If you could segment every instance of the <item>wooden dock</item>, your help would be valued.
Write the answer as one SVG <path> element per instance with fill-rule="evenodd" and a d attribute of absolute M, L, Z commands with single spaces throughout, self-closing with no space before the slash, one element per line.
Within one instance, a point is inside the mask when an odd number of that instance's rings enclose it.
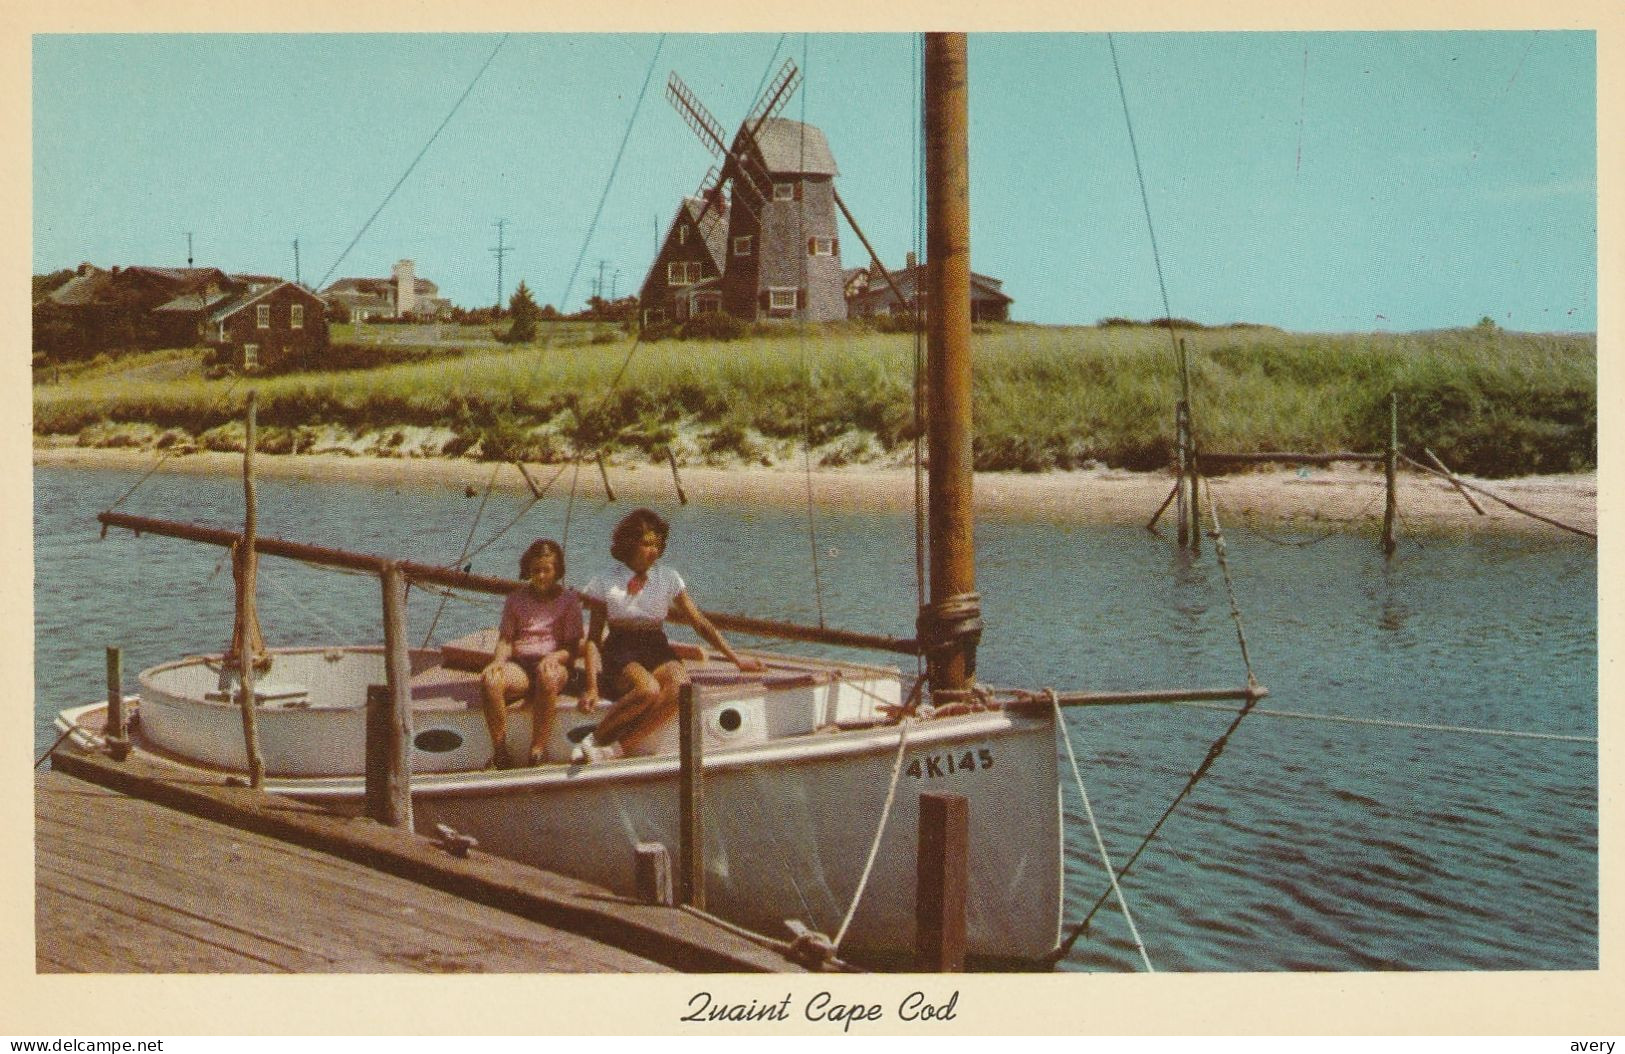
<path fill-rule="evenodd" d="M 133 758 L 117 764 L 105 758 L 60 752 L 35 784 L 36 967 L 39 972 L 648 972 L 774 972 L 799 970 L 775 953 L 679 909 L 638 903 L 605 890 L 477 851 L 459 858 L 427 838 L 251 790 L 180 781 Z"/>

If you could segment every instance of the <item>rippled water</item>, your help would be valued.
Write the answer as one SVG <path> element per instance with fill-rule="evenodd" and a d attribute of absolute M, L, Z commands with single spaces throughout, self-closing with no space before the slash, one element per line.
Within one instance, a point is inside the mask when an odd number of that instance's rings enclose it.
<path fill-rule="evenodd" d="M 1175 812 L 1123 883 L 1151 962 L 1162 970 L 1593 969 L 1597 967 L 1597 752 L 1594 744 L 1256 716 L 1245 719 L 1194 794 Z M 1297 547 L 1232 530 L 1230 556 L 1253 662 L 1273 710 L 1595 738 L 1597 725 L 1596 562 L 1593 546 L 1560 538 L 1423 539 L 1385 564 L 1370 537 L 1300 535 Z M 990 683 L 1099 689 L 1239 684 L 1243 673 L 1222 579 L 1210 553 L 1192 562 L 1143 530 L 1000 522 L 978 526 L 978 572 L 987 626 L 979 674 Z M 46 747 L 55 709 L 103 695 L 103 646 L 123 647 L 127 688 L 140 668 L 187 653 L 221 648 L 229 636 L 233 598 L 223 550 L 119 531 L 100 541 L 94 516 L 136 481 L 127 473 L 36 471 L 36 745 Z M 673 505 L 672 563 L 688 576 L 697 601 L 719 610 L 813 620 L 860 630 L 908 634 L 914 617 L 913 524 L 906 517 L 820 516 L 821 598 L 809 570 L 806 518 L 778 510 Z M 1109 853 L 1121 865 L 1231 719 L 1204 709 L 1139 707 L 1069 712 L 1075 746 Z M 262 533 L 443 563 L 462 550 L 480 502 L 457 488 L 264 481 L 259 486 Z M 261 564 L 261 619 L 274 645 L 381 639 L 377 582 L 268 559 Z M 157 475 L 120 509 L 234 527 L 241 521 L 241 484 L 233 479 Z M 1105 886 L 1082 808 L 1068 784 L 1068 918 L 1079 918 Z M 443 639 L 491 623 L 495 602 L 414 596 L 409 610 L 414 639 Z M 570 510 L 569 577 L 578 582 L 603 562 L 609 528 L 626 507 L 582 500 Z M 1079 969 L 1136 969 L 1140 961 L 1120 912 L 1106 908 L 1064 966 Z M 473 560 L 475 571 L 507 575 L 530 537 L 562 534 L 566 503 L 549 501 Z M 515 499 L 492 497 L 476 536 L 483 540 L 520 511 Z"/>

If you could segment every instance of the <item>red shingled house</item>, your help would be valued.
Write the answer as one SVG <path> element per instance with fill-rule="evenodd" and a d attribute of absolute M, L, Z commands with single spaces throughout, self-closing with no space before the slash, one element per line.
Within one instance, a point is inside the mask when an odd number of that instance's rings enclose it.
<path fill-rule="evenodd" d="M 255 285 L 215 306 L 208 315 L 203 336 L 217 364 L 233 366 L 246 372 L 286 365 L 292 356 L 299 364 L 318 365 L 318 357 L 330 344 L 323 299 L 311 291 L 293 283 L 275 280 Z"/>

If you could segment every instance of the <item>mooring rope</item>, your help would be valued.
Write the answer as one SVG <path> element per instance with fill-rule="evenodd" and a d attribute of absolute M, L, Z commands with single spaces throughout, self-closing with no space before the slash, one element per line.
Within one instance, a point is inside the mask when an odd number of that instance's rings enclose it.
<path fill-rule="evenodd" d="M 1058 732 L 1062 738 L 1081 801 L 1093 835 L 1102 865 L 1147 972 L 1156 972 L 1150 961 L 1142 940 L 1119 883 L 1091 804 L 1072 745 L 1070 732 L 1065 723 L 1057 694 L 1053 687 L 1046 687 L 1044 691 L 1052 705 Z"/>
<path fill-rule="evenodd" d="M 1401 453 L 1399 458 L 1416 469 L 1478 493 L 1495 501 L 1520 514 L 1566 531 L 1596 540 L 1598 536 L 1595 532 L 1570 525 L 1521 507 L 1488 489 L 1469 482 L 1456 475 L 1443 472 L 1419 462 Z"/>
<path fill-rule="evenodd" d="M 809 968 L 815 968 L 801 952 L 804 942 L 776 939 L 744 927 L 692 905 L 678 905 L 681 911 L 714 925 L 744 939 Z M 832 954 L 816 963 L 816 968 L 826 968 L 835 972 L 861 972 L 858 968 Z"/>
<path fill-rule="evenodd" d="M 1257 527 L 1250 527 L 1251 533 L 1270 543 L 1284 547 L 1301 548 L 1309 548 L 1320 544 L 1330 539 L 1347 533 L 1343 528 L 1333 527 L 1306 541 L 1297 541 L 1278 537 Z M 1363 508 L 1346 522 L 1355 523 L 1366 518 L 1377 499 L 1382 496 L 1382 491 L 1374 491 Z"/>
<path fill-rule="evenodd" d="M 895 799 L 906 749 L 911 718 L 905 717 L 898 722 L 899 742 L 887 795 L 865 866 L 859 880 L 850 905 L 833 941 L 834 948 L 838 950 L 843 942 L 861 901 L 878 855 L 884 833 Z"/>

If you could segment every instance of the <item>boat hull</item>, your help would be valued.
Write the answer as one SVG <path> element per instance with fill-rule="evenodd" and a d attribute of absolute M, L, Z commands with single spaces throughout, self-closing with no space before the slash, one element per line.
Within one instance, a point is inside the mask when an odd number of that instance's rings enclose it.
<path fill-rule="evenodd" d="M 1062 886 L 1062 838 L 1053 716 L 995 710 L 889 725 L 882 713 L 900 701 L 896 670 L 771 656 L 774 669 L 742 684 L 732 664 L 691 663 L 700 705 L 706 909 L 767 936 L 785 937 L 791 919 L 834 938 L 858 901 L 840 949 L 843 956 L 907 961 L 914 947 L 919 798 L 929 792 L 962 794 L 969 804 L 967 952 L 982 959 L 1040 961 L 1058 943 Z M 547 749 L 552 764 L 502 771 L 487 768 L 492 750 L 479 707 L 478 676 L 441 667 L 437 651 L 412 654 L 412 727 L 409 754 L 414 823 L 426 835 L 442 824 L 477 839 L 483 850 L 633 896 L 638 846 L 657 842 L 679 859 L 679 764 L 674 723 L 643 741 L 631 758 L 570 765 L 572 729 L 595 718 L 562 699 Z M 265 788 L 351 814 L 364 812 L 365 687 L 384 678 L 382 652 L 374 647 L 277 651 L 256 710 L 258 740 L 270 777 Z M 239 693 L 211 657 L 195 657 L 142 671 L 135 748 L 155 759 L 217 780 L 245 772 Z M 529 741 L 529 716 L 516 712 L 509 724 L 510 752 Z M 95 727 L 101 716 L 90 706 L 66 712 L 59 724 Z M 78 732 L 71 742 L 84 750 L 99 746 L 92 732 Z M 869 856 L 884 817 L 884 830 L 871 865 Z"/>
<path fill-rule="evenodd" d="M 999 713 L 944 720 L 911 729 L 888 814 L 900 732 L 894 727 L 720 754 L 706 761 L 702 791 L 707 910 L 758 932 L 784 939 L 791 918 L 833 938 L 854 899 L 883 815 L 885 830 L 840 953 L 854 957 L 908 955 L 914 947 L 919 800 L 924 792 L 964 794 L 969 806 L 967 951 L 976 956 L 1031 962 L 1040 960 L 1056 946 L 1059 934 L 1062 872 L 1059 794 L 1052 720 Z M 414 815 L 424 831 L 440 823 L 478 838 L 483 849 L 631 895 L 635 893 L 635 848 L 641 843 L 663 843 L 676 863 L 679 831 L 677 766 L 668 758 L 585 767 L 526 778 L 431 781 L 414 788 Z"/>

